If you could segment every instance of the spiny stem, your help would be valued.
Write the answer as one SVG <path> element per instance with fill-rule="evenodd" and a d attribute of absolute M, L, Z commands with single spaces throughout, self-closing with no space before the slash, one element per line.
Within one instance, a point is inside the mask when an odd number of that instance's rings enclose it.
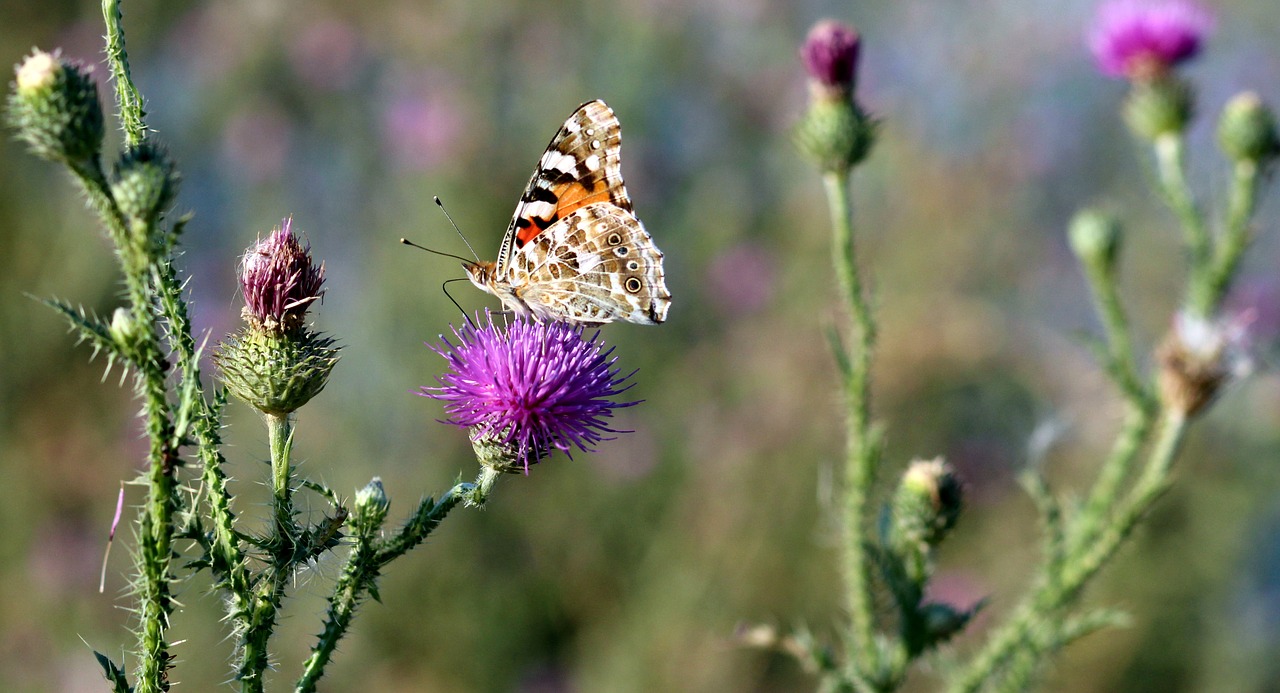
<path fill-rule="evenodd" d="M 952 693 L 974 693 L 990 681 L 1000 679 L 1008 670 L 1009 662 L 1024 658 L 1029 647 L 1034 655 L 1039 654 L 1038 648 L 1052 644 L 1057 638 L 1031 637 L 1033 630 L 1054 623 L 1059 613 L 1078 598 L 1083 588 L 1109 561 L 1168 485 L 1168 475 L 1186 432 L 1187 418 L 1166 410 L 1162 415 L 1160 428 L 1144 469 L 1127 496 L 1119 502 L 1090 542 L 1072 541 L 1060 574 L 1042 576 L 1040 582 L 948 689 Z M 1076 528 L 1071 534 L 1080 535 Z"/>
<path fill-rule="evenodd" d="M 291 414 L 269 412 L 265 417 L 268 430 L 271 457 L 273 504 L 273 529 L 267 545 L 269 549 L 269 564 L 254 587 L 248 627 L 243 637 L 242 659 L 238 675 L 243 693 L 259 693 L 263 691 L 265 671 L 269 663 L 268 643 L 273 630 L 288 579 L 295 564 L 297 540 L 300 532 L 293 518 L 291 475 L 292 423 Z"/>
<path fill-rule="evenodd" d="M 848 172 L 828 172 L 824 178 L 833 229 L 833 251 L 834 267 L 843 300 L 854 321 L 853 355 L 843 361 L 849 364 L 843 383 L 846 400 L 847 445 L 845 470 L 842 488 L 843 512 L 842 530 L 843 572 L 847 604 L 850 614 L 855 661 L 863 672 L 877 671 L 879 655 L 876 646 L 868 559 L 864 544 L 866 532 L 868 494 L 874 479 L 876 449 L 870 424 L 870 398 L 869 375 L 876 334 L 876 325 L 866 297 L 858 267 L 852 225 Z"/>
<path fill-rule="evenodd" d="M 112 76 L 115 81 L 120 120 L 125 139 L 125 144 L 130 147 L 138 145 L 145 139 L 146 127 L 143 119 L 145 115 L 142 97 L 133 83 L 128 62 L 123 29 L 123 19 L 119 0 L 103 0 L 102 9 L 107 31 L 107 40 L 106 53 Z"/>
<path fill-rule="evenodd" d="M 475 484 L 457 484 L 437 501 L 427 498 L 421 502 L 414 516 L 396 537 L 378 543 L 373 533 L 357 534 L 354 546 L 335 585 L 326 613 L 323 628 L 304 665 L 304 670 L 295 687 L 296 693 L 313 693 L 337 645 L 348 629 L 358 606 L 368 592 L 376 588 L 375 581 L 382 567 L 420 542 L 440 523 L 451 509 L 461 501 L 471 503 L 484 480 L 491 486 L 494 477 L 485 475 L 486 467 Z"/>

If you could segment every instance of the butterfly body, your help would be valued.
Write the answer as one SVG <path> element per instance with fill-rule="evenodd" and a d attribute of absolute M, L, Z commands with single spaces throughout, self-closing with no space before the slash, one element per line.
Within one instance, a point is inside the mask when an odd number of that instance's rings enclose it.
<path fill-rule="evenodd" d="M 509 311 L 538 320 L 558 320 L 574 324 L 595 325 L 622 320 L 646 325 L 664 322 L 670 303 L 662 265 L 663 255 L 633 212 L 620 172 L 620 126 L 612 110 L 599 100 L 581 105 L 561 127 L 541 157 L 504 236 L 496 261 L 471 263 L 465 266 L 470 281 L 481 289 L 498 297 Z"/>

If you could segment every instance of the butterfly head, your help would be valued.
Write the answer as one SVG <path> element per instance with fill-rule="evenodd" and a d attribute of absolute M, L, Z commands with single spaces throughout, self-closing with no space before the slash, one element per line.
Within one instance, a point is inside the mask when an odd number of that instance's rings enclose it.
<path fill-rule="evenodd" d="M 531 313 L 527 305 L 519 299 L 515 290 L 509 283 L 496 281 L 497 271 L 496 263 L 483 261 L 464 264 L 464 268 L 470 281 L 478 288 L 499 298 L 505 308 L 519 315 L 529 316 Z"/>

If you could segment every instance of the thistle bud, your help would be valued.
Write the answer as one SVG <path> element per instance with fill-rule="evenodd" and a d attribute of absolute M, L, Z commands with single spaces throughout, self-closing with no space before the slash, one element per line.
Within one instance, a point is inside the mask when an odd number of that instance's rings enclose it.
<path fill-rule="evenodd" d="M 1068 232 L 1069 242 L 1073 251 L 1085 266 L 1104 275 L 1109 275 L 1113 272 L 1120 249 L 1122 237 L 1122 228 L 1118 220 L 1110 214 L 1096 209 L 1087 209 L 1079 212 L 1071 221 Z"/>
<path fill-rule="evenodd" d="M 1123 106 L 1123 115 L 1126 123 L 1134 134 L 1144 139 L 1153 141 L 1163 136 L 1177 134 L 1185 130 L 1194 113 L 1195 95 L 1193 87 L 1175 74 L 1170 73 L 1158 79 L 1134 82 Z"/>
<path fill-rule="evenodd" d="M 144 142 L 140 145 L 127 149 L 115 166 L 111 184 L 111 192 L 120 210 L 126 218 L 137 224 L 149 225 L 166 209 L 171 205 L 176 194 L 179 178 L 172 161 L 163 148 L 150 142 Z"/>
<path fill-rule="evenodd" d="M 248 249 L 241 262 L 241 288 L 247 302 L 242 312 L 247 326 L 224 341 L 215 357 L 222 380 L 230 392 L 260 411 L 270 414 L 288 414 L 303 406 L 323 389 L 338 358 L 339 349 L 332 339 L 307 328 L 304 321 L 308 307 L 322 295 L 323 265 L 314 266 L 309 247 L 302 244 L 291 231 L 291 220 L 286 219 L 283 225 Z"/>
<path fill-rule="evenodd" d="M 373 533 L 380 527 L 388 514 L 390 503 L 380 478 L 375 476 L 371 481 L 358 491 L 355 498 L 352 521 L 359 532 L 367 534 Z"/>
<path fill-rule="evenodd" d="M 861 38 L 852 27 L 826 19 L 813 27 L 801 49 L 801 56 L 809 74 L 810 104 L 794 133 L 797 146 L 825 172 L 846 172 L 865 158 L 874 142 L 875 121 L 860 108 L 854 96 Z"/>
<path fill-rule="evenodd" d="M 33 153 L 48 160 L 68 163 L 77 166 L 86 166 L 98 159 L 104 134 L 104 119 L 95 84 L 81 65 L 61 59 L 56 52 L 52 54 L 36 50 L 17 67 L 15 88 L 9 99 L 8 123 L 17 130 L 17 137 L 27 143 Z"/>
<path fill-rule="evenodd" d="M 955 524 L 960 514 L 962 503 L 961 486 L 951 467 L 941 458 L 926 461 L 918 459 L 912 463 L 904 474 L 892 501 L 893 528 L 897 543 L 903 546 L 923 544 L 929 546 L 938 545 Z"/>
<path fill-rule="evenodd" d="M 1252 162 L 1261 166 L 1270 163 L 1280 154 L 1280 143 L 1274 113 L 1264 104 L 1256 93 L 1246 92 L 1235 96 L 1225 107 L 1219 121 L 1218 137 L 1221 148 L 1236 163 Z"/>

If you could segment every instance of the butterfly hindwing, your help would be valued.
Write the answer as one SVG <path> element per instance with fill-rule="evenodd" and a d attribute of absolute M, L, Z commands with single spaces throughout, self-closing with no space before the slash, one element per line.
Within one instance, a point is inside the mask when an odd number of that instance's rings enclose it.
<path fill-rule="evenodd" d="M 537 316 L 589 324 L 597 324 L 619 319 L 642 324 L 656 324 L 665 320 L 671 298 L 665 285 L 661 254 L 639 220 L 629 211 L 608 203 L 593 203 L 578 209 L 558 222 L 513 254 L 511 284 L 524 286 L 520 297 Z"/>

